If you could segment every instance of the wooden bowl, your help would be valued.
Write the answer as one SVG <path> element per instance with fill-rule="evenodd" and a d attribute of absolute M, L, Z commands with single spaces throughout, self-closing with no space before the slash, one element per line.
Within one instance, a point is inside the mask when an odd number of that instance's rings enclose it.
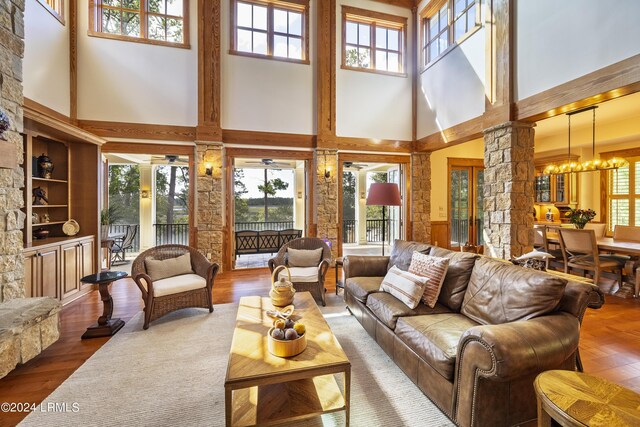
<path fill-rule="evenodd" d="M 300 354 L 305 350 L 307 346 L 306 333 L 294 340 L 278 340 L 272 337 L 271 334 L 274 328 L 270 328 L 268 334 L 268 349 L 271 354 L 278 357 L 291 357 Z"/>

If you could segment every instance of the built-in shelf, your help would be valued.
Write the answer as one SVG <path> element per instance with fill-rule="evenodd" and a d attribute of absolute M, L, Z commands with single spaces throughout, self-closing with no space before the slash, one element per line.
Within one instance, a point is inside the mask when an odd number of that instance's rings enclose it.
<path fill-rule="evenodd" d="M 66 180 L 55 179 L 51 179 L 36 177 L 31 177 L 32 181 L 50 182 L 55 183 L 68 183 L 68 181 Z"/>
<path fill-rule="evenodd" d="M 67 221 L 49 221 L 51 222 L 43 223 L 35 223 L 31 225 L 33 226 L 43 226 L 52 225 L 63 224 Z"/>
<path fill-rule="evenodd" d="M 66 208 L 69 206 L 67 205 L 32 205 L 32 208 Z"/>

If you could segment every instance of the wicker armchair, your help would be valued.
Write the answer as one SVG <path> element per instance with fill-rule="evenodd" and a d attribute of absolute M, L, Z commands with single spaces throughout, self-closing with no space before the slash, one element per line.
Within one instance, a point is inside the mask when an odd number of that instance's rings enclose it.
<path fill-rule="evenodd" d="M 208 308 L 209 312 L 213 312 L 212 297 L 212 289 L 215 277 L 219 269 L 219 265 L 210 263 L 201 253 L 191 247 L 180 245 L 171 244 L 154 247 L 143 252 L 133 261 L 131 274 L 142 293 L 144 304 L 145 319 L 143 329 L 148 329 L 149 323 L 173 311 L 184 308 L 195 307 Z M 154 283 L 147 273 L 145 259 L 150 258 L 161 260 L 173 258 L 183 255 L 190 252 L 192 270 L 196 275 L 205 279 L 206 285 L 201 288 L 159 296 L 154 296 Z"/>
<path fill-rule="evenodd" d="M 309 291 L 317 298 L 319 297 L 324 307 L 326 305 L 325 296 L 326 289 L 324 285 L 326 274 L 331 262 L 331 251 L 327 244 L 322 239 L 307 237 L 295 239 L 283 245 L 280 249 L 275 257 L 271 258 L 268 262 L 269 269 L 273 273 L 275 267 L 282 265 L 288 266 L 287 249 L 290 247 L 294 249 L 309 250 L 323 248 L 322 258 L 317 268 L 317 281 L 313 282 L 296 282 L 294 277 L 293 284 L 296 291 Z"/>

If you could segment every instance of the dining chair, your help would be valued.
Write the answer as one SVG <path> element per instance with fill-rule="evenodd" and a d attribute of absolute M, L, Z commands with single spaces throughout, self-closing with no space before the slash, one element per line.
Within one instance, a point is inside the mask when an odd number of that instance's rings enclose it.
<path fill-rule="evenodd" d="M 634 242 L 640 242 L 640 227 L 616 225 L 614 229 L 613 239 L 616 240 Z M 631 277 L 634 277 L 634 297 L 640 297 L 640 259 L 637 257 L 633 257 L 616 255 L 617 258 L 623 259 L 623 257 L 629 262 L 631 263 L 630 269 Z"/>
<path fill-rule="evenodd" d="M 594 283 L 598 285 L 601 275 L 605 271 L 616 273 L 620 286 L 623 279 L 622 275 L 623 269 L 620 263 L 605 256 L 599 254 L 597 243 L 596 235 L 594 230 L 558 228 L 559 240 L 565 264 L 565 273 L 570 273 L 572 268 L 593 272 Z"/>
<path fill-rule="evenodd" d="M 562 252 L 560 249 L 551 248 L 547 236 L 548 229 L 546 225 L 534 225 L 534 249 L 544 252 L 548 253 L 554 257 L 551 259 L 547 258 L 546 263 L 546 268 L 548 269 L 550 265 L 555 264 L 559 267 L 564 268 Z"/>
<path fill-rule="evenodd" d="M 600 238 L 605 237 L 606 225 L 605 223 L 598 223 L 590 222 L 585 225 L 584 229 L 587 229 L 594 230 L 596 237 L 596 238 Z"/>

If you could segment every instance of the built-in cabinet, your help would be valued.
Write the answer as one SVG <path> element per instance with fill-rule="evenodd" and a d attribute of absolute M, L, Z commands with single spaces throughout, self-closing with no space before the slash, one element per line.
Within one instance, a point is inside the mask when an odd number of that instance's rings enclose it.
<path fill-rule="evenodd" d="M 535 164 L 535 168 L 536 175 L 534 185 L 535 202 L 538 204 L 553 204 L 557 206 L 578 205 L 579 181 L 576 173 L 553 175 L 544 174 L 545 167 L 550 163 L 567 160 L 566 156 L 558 158 L 551 157 L 536 159 Z M 571 159 L 577 161 L 578 157 L 576 156 Z"/>

